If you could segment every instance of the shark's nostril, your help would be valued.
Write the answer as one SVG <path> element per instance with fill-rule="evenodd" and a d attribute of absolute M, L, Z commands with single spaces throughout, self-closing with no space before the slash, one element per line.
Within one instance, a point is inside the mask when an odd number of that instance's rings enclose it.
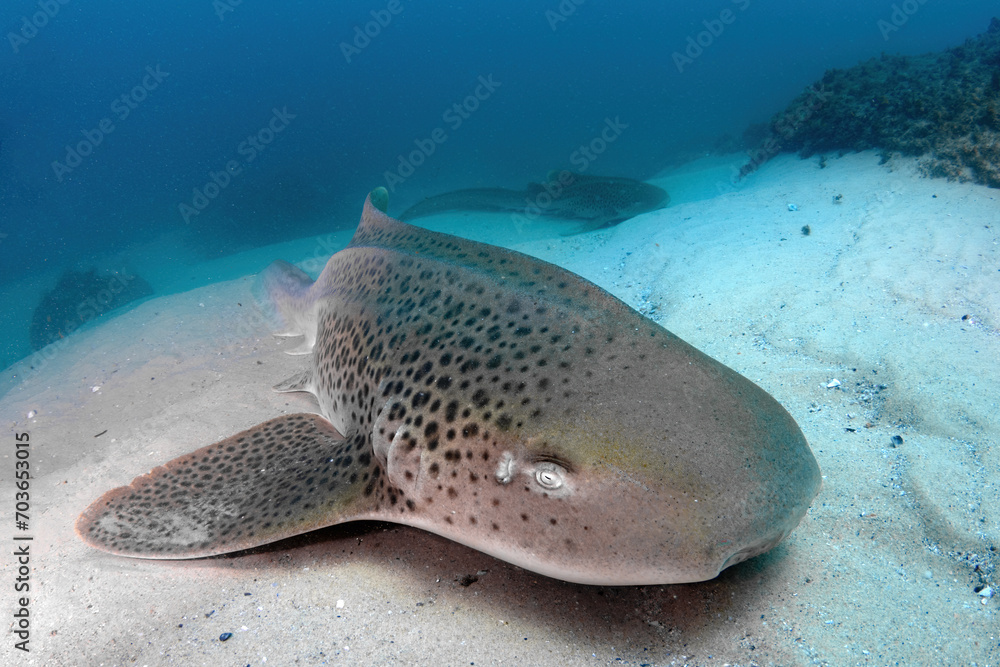
<path fill-rule="evenodd" d="M 513 455 L 509 452 L 504 452 L 498 465 L 496 470 L 495 477 L 500 484 L 509 484 L 512 480 L 516 471 L 516 467 Z"/>

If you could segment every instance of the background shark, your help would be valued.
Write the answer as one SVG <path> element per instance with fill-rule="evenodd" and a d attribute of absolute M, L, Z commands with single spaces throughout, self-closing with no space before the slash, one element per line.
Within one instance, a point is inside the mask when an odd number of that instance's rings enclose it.
<path fill-rule="evenodd" d="M 540 216 L 551 218 L 583 221 L 583 225 L 572 233 L 580 233 L 615 225 L 635 216 L 664 207 L 669 203 L 669 194 L 657 186 L 627 178 L 586 175 L 565 171 L 551 171 L 545 183 L 529 183 L 525 191 L 500 188 L 477 188 L 456 190 L 429 197 L 405 210 L 398 218 L 403 221 L 453 211 L 509 212 L 531 220 Z"/>

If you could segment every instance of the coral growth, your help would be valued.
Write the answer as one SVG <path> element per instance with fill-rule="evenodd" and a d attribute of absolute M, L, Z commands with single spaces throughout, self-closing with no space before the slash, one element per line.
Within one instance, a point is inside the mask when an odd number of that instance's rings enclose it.
<path fill-rule="evenodd" d="M 925 175 L 956 180 L 970 180 L 1000 189 L 1000 19 L 993 18 L 986 33 L 944 52 L 912 56 L 881 56 L 845 70 L 828 70 L 821 79 L 771 120 L 768 135 L 760 141 L 740 175 L 748 174 L 780 151 L 798 151 L 803 158 L 827 151 L 856 151 L 880 148 L 885 160 L 893 153 L 927 157 L 920 164 Z"/>

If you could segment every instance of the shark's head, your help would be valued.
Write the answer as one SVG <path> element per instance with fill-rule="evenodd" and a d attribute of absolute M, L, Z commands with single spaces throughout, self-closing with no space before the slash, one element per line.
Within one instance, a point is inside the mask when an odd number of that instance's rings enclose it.
<path fill-rule="evenodd" d="M 538 300 L 511 298 L 499 305 L 500 319 L 486 313 L 482 337 L 468 336 L 464 356 L 451 351 L 418 357 L 413 374 L 423 366 L 435 378 L 424 392 L 382 391 L 389 399 L 375 425 L 375 451 L 392 483 L 412 505 L 404 520 L 537 572 L 574 582 L 615 585 L 698 581 L 713 578 L 724 568 L 770 549 L 797 525 L 820 487 L 819 469 L 803 435 L 789 414 L 765 391 L 613 299 L 591 294 L 591 306 L 582 313 Z M 465 321 L 466 331 L 475 332 L 474 322 Z"/>
<path fill-rule="evenodd" d="M 670 197 L 666 191 L 654 185 L 643 182 L 630 182 L 615 188 L 615 193 L 620 199 L 621 218 L 625 219 L 666 207 L 669 203 Z"/>

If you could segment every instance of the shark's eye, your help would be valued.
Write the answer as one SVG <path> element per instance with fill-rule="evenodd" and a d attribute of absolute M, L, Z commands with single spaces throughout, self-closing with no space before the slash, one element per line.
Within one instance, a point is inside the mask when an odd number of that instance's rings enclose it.
<path fill-rule="evenodd" d="M 540 462 L 537 466 L 535 472 L 535 478 L 538 484 L 545 489 L 550 490 L 558 489 L 563 486 L 565 470 L 556 464 L 549 462 Z"/>
<path fill-rule="evenodd" d="M 536 473 L 536 479 L 540 485 L 548 489 L 554 489 L 559 488 L 562 484 L 562 480 L 560 475 L 553 471 L 539 470 Z"/>

